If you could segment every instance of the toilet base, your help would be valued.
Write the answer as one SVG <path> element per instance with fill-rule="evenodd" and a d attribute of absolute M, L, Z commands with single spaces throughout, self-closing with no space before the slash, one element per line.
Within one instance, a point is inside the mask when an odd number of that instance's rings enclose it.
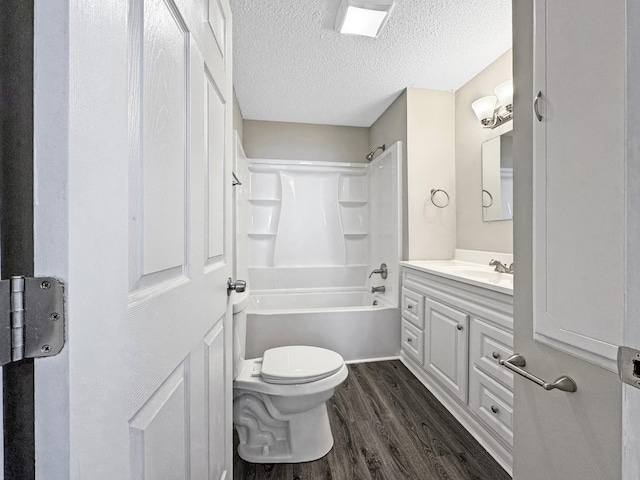
<path fill-rule="evenodd" d="M 262 395 L 246 394 L 242 396 L 249 402 L 238 402 L 239 398 L 234 401 L 234 422 L 240 439 L 240 443 L 237 450 L 240 457 L 246 461 L 253 463 L 296 463 L 316 460 L 326 455 L 333 447 L 333 438 L 329 422 L 326 405 L 324 402 L 310 410 L 299 413 L 265 418 L 264 414 L 272 410 Z M 262 406 L 258 406 L 257 399 Z"/>

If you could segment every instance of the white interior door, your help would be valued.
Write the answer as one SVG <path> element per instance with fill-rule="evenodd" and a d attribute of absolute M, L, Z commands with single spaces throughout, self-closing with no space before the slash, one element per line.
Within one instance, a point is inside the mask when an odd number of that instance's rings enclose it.
<path fill-rule="evenodd" d="M 230 200 L 232 139 L 231 14 L 227 0 L 152 0 L 64 1 L 36 0 L 36 273 L 60 276 L 66 285 L 67 343 L 62 355 L 36 363 L 36 449 L 38 478 L 144 479 L 231 478 L 231 334 L 226 281 L 232 271 Z"/>
<path fill-rule="evenodd" d="M 622 229 L 609 227 L 612 217 L 619 218 L 623 206 L 619 197 L 606 196 L 609 209 L 605 219 L 589 206 L 601 198 L 601 191 L 590 188 L 604 175 L 598 169 L 598 149 L 611 143 L 611 155 L 603 159 L 609 169 L 607 182 L 614 178 L 617 191 L 624 188 L 621 172 L 622 161 L 620 149 L 623 132 L 608 135 L 604 129 L 594 133 L 584 116 L 582 100 L 573 107 L 565 102 L 613 71 L 623 74 L 619 68 L 624 64 L 623 4 L 614 2 L 605 9 L 600 1 L 546 2 L 546 15 L 534 16 L 541 2 L 514 2 L 514 246 L 515 261 L 514 330 L 515 351 L 525 356 L 527 371 L 549 382 L 568 374 L 577 384 L 577 392 L 547 391 L 521 376 L 514 376 L 514 426 L 513 475 L 518 480 L 536 480 L 544 478 L 593 480 L 621 478 L 621 383 L 616 373 L 605 368 L 606 364 L 575 350 L 569 354 L 566 346 L 533 340 L 537 326 L 533 319 L 537 301 L 547 296 L 553 314 L 562 319 L 571 307 L 583 312 L 582 324 L 573 323 L 581 329 L 590 324 L 602 325 L 619 332 L 621 296 L 598 295 L 592 292 L 614 272 L 622 276 L 620 248 L 624 241 Z M 537 130 L 543 122 L 555 130 L 555 147 L 562 147 L 558 134 L 566 130 L 566 142 L 574 142 L 580 135 L 587 146 L 592 141 L 598 147 L 585 151 L 555 152 L 553 169 L 547 170 L 547 182 L 554 195 L 541 200 L 540 191 L 535 188 L 534 175 L 542 165 L 533 155 L 534 138 L 539 139 Z M 539 121 L 532 110 L 533 97 L 540 88 L 535 82 L 532 53 L 541 54 L 534 46 L 534 33 L 541 25 L 545 21 L 553 42 L 546 45 L 554 62 L 547 65 L 547 85 L 541 105 L 543 120 Z M 545 271 L 539 264 L 540 241 L 547 241 L 546 247 L 557 254 L 548 266 L 555 273 L 559 265 L 566 265 L 567 271 L 550 276 L 551 283 L 542 295 L 534 279 Z M 546 208 L 552 218 L 561 213 L 570 227 L 559 235 L 560 225 L 555 221 L 555 234 L 543 240 L 535 227 L 535 214 Z M 605 93 L 607 110 L 614 117 L 609 124 L 619 126 L 624 108 L 621 86 L 623 79 L 617 77 Z M 611 250 L 602 252 L 593 237 L 608 235 Z M 608 265 L 597 264 L 596 257 L 611 254 L 617 258 Z M 576 265 L 576 256 L 590 249 L 591 258 L 585 256 L 587 264 Z M 586 239 L 581 228 L 590 217 L 594 227 Z M 602 112 L 599 102 L 591 102 L 595 116 Z M 581 296 L 574 294 L 577 283 L 585 285 Z M 574 215 L 576 205 L 584 210 L 579 218 Z M 582 161 L 577 165 L 569 155 L 577 155 Z M 557 187 L 564 177 L 566 190 Z M 601 307 L 606 307 L 607 317 L 601 317 Z M 567 55 L 564 64 L 557 59 L 563 54 Z M 588 277 L 583 268 L 594 268 Z M 584 353 L 585 344 L 576 346 Z M 561 278 L 571 285 L 562 285 Z"/>

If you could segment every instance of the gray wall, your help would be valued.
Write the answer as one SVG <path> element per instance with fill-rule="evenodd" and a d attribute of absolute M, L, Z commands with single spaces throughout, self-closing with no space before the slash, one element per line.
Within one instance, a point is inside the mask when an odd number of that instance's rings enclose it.
<path fill-rule="evenodd" d="M 457 210 L 457 248 L 509 253 L 513 253 L 513 221 L 509 220 L 493 222 L 482 222 L 481 144 L 489 139 L 497 136 L 513 127 L 513 121 L 495 129 L 486 129 L 481 126 L 471 107 L 471 103 L 478 98 L 493 94 L 493 90 L 499 83 L 512 78 L 512 51 L 509 50 L 457 91 L 455 95 L 456 190 Z"/>
<path fill-rule="evenodd" d="M 244 147 L 247 157 L 259 159 L 271 159 L 346 162 L 366 162 L 365 156 L 369 151 L 369 128 L 359 127 L 273 122 L 266 121 L 244 120 Z"/>
<path fill-rule="evenodd" d="M 571 394 L 555 391 L 549 392 L 520 377 L 515 378 L 514 435 L 514 478 L 518 480 L 533 480 L 548 479 L 615 480 L 621 478 L 621 384 L 616 374 L 533 341 L 532 228 L 532 152 L 533 148 L 531 107 L 533 87 L 532 81 L 533 31 L 532 2 L 513 2 L 515 112 L 514 145 L 514 254 L 516 262 L 514 308 L 515 350 L 525 356 L 530 371 L 549 381 L 562 374 L 570 375 L 578 384 L 578 392 Z"/>

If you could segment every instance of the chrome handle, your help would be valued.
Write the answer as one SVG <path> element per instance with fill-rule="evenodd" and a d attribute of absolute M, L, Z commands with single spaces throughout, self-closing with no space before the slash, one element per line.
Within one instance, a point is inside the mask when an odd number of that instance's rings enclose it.
<path fill-rule="evenodd" d="M 388 269 L 386 264 L 382 262 L 379 269 L 374 269 L 370 274 L 368 278 L 371 278 L 373 274 L 381 274 L 382 279 L 387 279 L 388 275 Z"/>
<path fill-rule="evenodd" d="M 499 353 L 494 351 L 493 353 L 492 351 L 492 357 L 497 360 L 498 359 L 500 358 L 500 354 Z"/>
<path fill-rule="evenodd" d="M 491 405 L 490 410 L 491 408 L 491 411 L 495 414 L 497 414 L 499 411 L 498 407 L 494 406 L 496 405 Z"/>
<path fill-rule="evenodd" d="M 533 105 L 534 112 L 538 120 L 538 121 L 542 121 L 543 117 L 540 113 L 539 110 L 539 99 L 540 99 L 542 95 L 541 91 L 539 91 L 536 96 L 534 100 Z"/>
<path fill-rule="evenodd" d="M 407 339 L 408 344 L 409 343 L 413 342 L 412 341 L 412 340 L 409 336 Z"/>
<path fill-rule="evenodd" d="M 558 389 L 567 392 L 574 392 L 577 390 L 577 386 L 574 380 L 567 376 L 562 376 L 558 378 L 552 383 L 546 382 L 523 369 L 526 365 L 526 362 L 524 358 L 521 354 L 515 354 L 504 360 L 500 360 L 499 363 L 516 373 L 528 379 L 547 390 Z"/>
<path fill-rule="evenodd" d="M 459 324 L 455 327 L 460 331 L 462 331 L 464 327 L 461 325 Z"/>
<path fill-rule="evenodd" d="M 238 293 L 241 293 L 245 291 L 246 287 L 246 281 L 242 280 L 238 280 L 234 283 L 230 277 L 229 276 L 227 283 L 227 295 L 230 296 L 232 291 L 234 291 Z"/>
<path fill-rule="evenodd" d="M 408 305 L 407 308 L 408 310 L 412 310 L 413 306 L 412 305 Z"/>

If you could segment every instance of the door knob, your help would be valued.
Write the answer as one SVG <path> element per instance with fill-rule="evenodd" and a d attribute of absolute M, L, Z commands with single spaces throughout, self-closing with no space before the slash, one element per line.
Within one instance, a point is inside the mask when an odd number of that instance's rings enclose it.
<path fill-rule="evenodd" d="M 234 283 L 230 277 L 229 276 L 227 283 L 227 295 L 230 296 L 231 292 L 234 291 L 238 293 L 241 293 L 245 291 L 246 287 L 246 281 L 242 280 L 238 280 Z"/>

